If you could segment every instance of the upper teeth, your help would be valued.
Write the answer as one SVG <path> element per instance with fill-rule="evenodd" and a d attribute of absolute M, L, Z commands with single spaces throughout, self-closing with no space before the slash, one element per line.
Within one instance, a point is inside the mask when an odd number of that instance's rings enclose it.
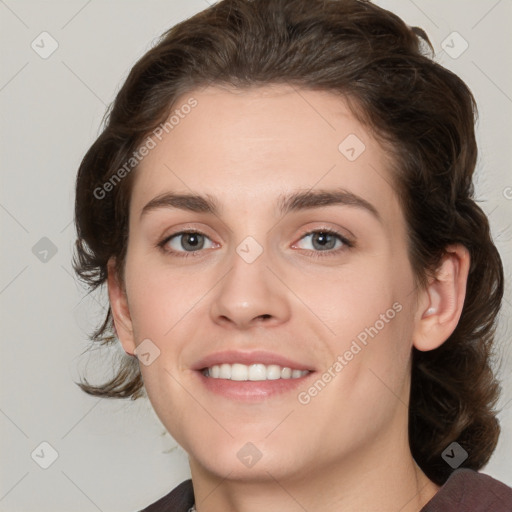
<path fill-rule="evenodd" d="M 238 381 L 258 381 L 284 379 L 297 378 L 301 377 L 309 373 L 308 369 L 304 371 L 276 365 L 253 364 L 247 365 L 236 363 L 234 364 L 227 364 L 215 365 L 204 370 L 204 375 L 208 377 L 220 379 L 228 379 Z"/>

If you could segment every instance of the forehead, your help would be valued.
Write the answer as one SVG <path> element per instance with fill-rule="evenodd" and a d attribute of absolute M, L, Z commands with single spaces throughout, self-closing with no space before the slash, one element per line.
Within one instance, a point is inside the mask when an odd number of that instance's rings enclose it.
<path fill-rule="evenodd" d="M 341 96 L 323 91 L 312 91 L 284 85 L 276 85 L 241 90 L 213 87 L 195 90 L 181 96 L 174 104 L 166 125 L 162 126 L 158 138 L 150 134 L 155 144 L 141 162 L 135 172 L 134 188 L 132 192 L 132 213 L 140 212 L 148 200 L 168 191 L 212 195 L 241 208 L 248 201 L 262 205 L 291 190 L 304 190 L 342 187 L 365 198 L 371 198 L 385 208 L 396 202 L 389 169 L 393 163 L 389 155 L 371 135 L 369 130 L 356 119 Z"/>

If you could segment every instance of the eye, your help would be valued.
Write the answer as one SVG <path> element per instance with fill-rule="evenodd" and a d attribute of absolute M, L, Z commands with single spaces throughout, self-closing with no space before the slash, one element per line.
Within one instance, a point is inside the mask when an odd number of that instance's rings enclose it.
<path fill-rule="evenodd" d="M 321 229 L 319 230 L 311 231 L 303 236 L 297 245 L 299 248 L 318 253 L 314 255 L 319 255 L 318 252 L 326 252 L 326 255 L 331 255 L 340 251 L 344 250 L 348 247 L 353 247 L 353 243 L 351 242 L 345 237 L 336 231 L 328 229 Z M 302 240 L 308 242 L 304 245 L 309 245 L 310 247 L 299 246 Z"/>
<path fill-rule="evenodd" d="M 202 249 L 213 248 L 213 242 L 205 235 L 196 231 L 181 231 L 166 238 L 158 244 L 165 252 L 174 253 L 181 253 L 182 256 L 187 256 L 191 253 L 198 252 Z"/>
<path fill-rule="evenodd" d="M 315 257 L 320 256 L 327 256 L 336 254 L 355 245 L 340 233 L 330 229 L 321 229 L 309 232 L 302 236 L 298 244 L 294 246 L 312 253 Z M 194 256 L 199 255 L 202 249 L 211 249 L 216 245 L 209 237 L 199 231 L 183 231 L 170 235 L 156 245 L 166 253 L 182 257 Z M 305 245 L 309 243 L 312 248 L 304 247 L 304 241 L 309 241 Z"/>

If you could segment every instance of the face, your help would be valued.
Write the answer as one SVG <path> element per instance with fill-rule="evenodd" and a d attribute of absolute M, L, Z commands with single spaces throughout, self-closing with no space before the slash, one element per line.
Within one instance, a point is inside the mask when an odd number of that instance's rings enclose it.
<path fill-rule="evenodd" d="M 139 355 L 142 376 L 150 400 L 161 421 L 190 456 L 192 467 L 231 478 L 297 478 L 384 448 L 396 436 L 406 436 L 411 340 L 416 318 L 414 278 L 407 254 L 406 224 L 392 184 L 390 156 L 350 112 L 343 100 L 331 93 L 270 86 L 241 91 L 215 88 L 200 89 L 178 99 L 176 109 L 194 97 L 196 105 L 159 139 L 136 171 L 130 209 L 129 238 L 125 269 L 126 317 L 115 322 L 125 350 Z"/>

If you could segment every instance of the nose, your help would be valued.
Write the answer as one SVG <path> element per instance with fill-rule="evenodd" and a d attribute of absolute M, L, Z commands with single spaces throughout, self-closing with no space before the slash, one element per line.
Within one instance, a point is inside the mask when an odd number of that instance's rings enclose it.
<path fill-rule="evenodd" d="M 253 326 L 257 325 L 276 326 L 289 320 L 290 314 L 290 305 L 287 287 L 275 276 L 280 274 L 277 269 L 273 269 L 264 251 L 256 260 L 250 263 L 245 260 L 235 251 L 232 257 L 230 269 L 214 289 L 210 312 L 212 320 L 217 324 L 225 327 L 229 326 L 240 329 L 249 329 Z"/>

